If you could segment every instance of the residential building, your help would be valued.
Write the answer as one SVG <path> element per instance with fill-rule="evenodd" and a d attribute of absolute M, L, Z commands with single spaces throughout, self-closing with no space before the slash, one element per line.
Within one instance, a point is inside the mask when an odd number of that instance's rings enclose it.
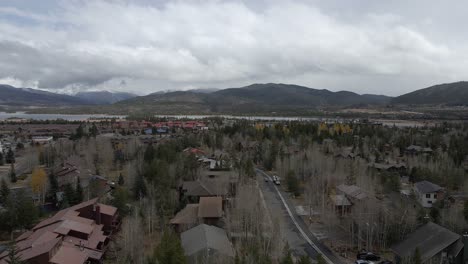
<path fill-rule="evenodd" d="M 443 188 L 438 185 L 428 181 L 421 181 L 414 184 L 414 191 L 418 201 L 422 206 L 428 208 L 432 207 L 435 202 L 439 200 L 442 200 L 444 196 L 444 192 Z"/>
<path fill-rule="evenodd" d="M 30 139 L 32 139 L 32 143 L 37 144 L 47 144 L 52 142 L 53 141 L 53 137 L 51 136 L 34 136 Z"/>
<path fill-rule="evenodd" d="M 409 154 L 413 155 L 422 153 L 423 154 L 430 154 L 434 151 L 431 148 L 427 147 L 423 147 L 415 145 L 411 145 L 405 149 L 405 151 L 408 155 Z"/>
<path fill-rule="evenodd" d="M 369 165 L 379 171 L 385 171 L 398 173 L 401 175 L 407 174 L 406 173 L 406 165 L 402 163 L 374 163 Z"/>
<path fill-rule="evenodd" d="M 364 200 L 368 198 L 367 192 L 366 192 L 359 187 L 355 185 L 350 185 L 342 184 L 336 187 L 338 192 L 343 195 L 347 198 L 353 203 L 355 203 Z"/>
<path fill-rule="evenodd" d="M 30 230 L 20 236 L 16 239 L 16 243 L 19 257 L 25 262 L 33 264 L 70 264 L 101 263 L 111 236 L 121 226 L 117 208 L 99 203 L 96 198 L 82 203 L 60 211 L 53 216 L 41 222 Z M 0 264 L 5 264 L 7 259 L 8 251 L 4 251 L 0 256 Z"/>
<path fill-rule="evenodd" d="M 181 232 L 193 227 L 200 223 L 202 223 L 220 227 L 223 225 L 221 220 L 224 214 L 223 211 L 223 202 L 221 197 L 200 197 L 200 200 L 198 204 L 187 204 L 185 208 L 180 211 L 170 220 L 170 224 L 172 225 L 177 232 Z"/>
<path fill-rule="evenodd" d="M 174 227 L 175 231 L 179 233 L 187 230 L 199 224 L 200 223 L 200 219 L 198 217 L 198 210 L 199 204 L 187 204 L 184 208 L 177 213 L 170 221 L 169 223 Z"/>
<path fill-rule="evenodd" d="M 74 186 L 76 184 L 77 180 L 80 176 L 80 172 L 75 164 L 70 162 L 64 162 L 61 167 L 57 168 L 54 172 L 55 177 L 56 176 L 58 184 L 60 188 L 63 188 L 65 185 L 70 184 Z"/>
<path fill-rule="evenodd" d="M 191 202 L 198 202 L 201 197 L 206 197 L 219 196 L 225 198 L 228 194 L 228 187 L 229 187 L 228 183 L 223 182 L 219 181 L 202 181 L 198 180 L 196 181 L 185 181 L 179 188 L 179 198 L 182 199 L 184 198 Z"/>
<path fill-rule="evenodd" d="M 396 264 L 405 263 L 413 257 L 417 248 L 421 256 L 422 263 L 435 263 L 458 264 L 464 263 L 463 258 L 464 241 L 461 236 L 443 227 L 431 222 L 421 227 L 411 234 L 403 241 L 398 244 L 391 247 L 391 249 L 394 254 L 394 260 Z"/>
<path fill-rule="evenodd" d="M 217 196 L 219 197 L 201 197 L 199 202 L 198 211 L 198 217 L 201 219 L 203 223 L 211 225 L 215 225 L 218 226 L 220 220 L 223 216 L 223 202 L 222 197 Z"/>
<path fill-rule="evenodd" d="M 201 224 L 182 233 L 181 236 L 181 240 L 182 246 L 188 259 L 188 263 L 200 263 L 200 260 L 204 260 L 208 259 L 216 263 L 229 263 L 229 260 L 233 260 L 235 256 L 232 244 L 229 240 L 225 230 L 217 227 L 204 224 Z"/>
<path fill-rule="evenodd" d="M 349 212 L 352 204 L 351 203 L 346 197 L 345 195 L 341 194 L 339 195 L 330 195 L 330 199 L 332 206 L 333 206 L 335 211 L 338 215 L 342 216 Z"/>

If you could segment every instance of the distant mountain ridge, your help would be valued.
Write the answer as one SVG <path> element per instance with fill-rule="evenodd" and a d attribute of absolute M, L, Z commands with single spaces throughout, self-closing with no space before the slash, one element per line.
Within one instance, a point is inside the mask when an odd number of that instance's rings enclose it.
<path fill-rule="evenodd" d="M 392 99 L 391 103 L 395 104 L 414 105 L 468 105 L 468 81 L 459 81 L 461 82 L 448 83 L 436 85 L 405 94 Z"/>
<path fill-rule="evenodd" d="M 69 106 L 84 105 L 88 103 L 79 98 L 72 96 L 62 94 L 58 94 L 35 89 L 27 88 L 16 88 L 12 86 L 8 85 L 0 85 L 0 105 L 23 106 Z"/>
<path fill-rule="evenodd" d="M 18 88 L 8 85 L 4 85 L 0 84 L 0 105 L 16 106 L 20 107 L 33 106 L 45 107 L 56 106 L 68 106 L 91 105 L 97 105 L 112 104 L 124 100 L 136 97 L 136 95 L 130 93 L 102 91 L 90 92 L 80 92 L 75 95 L 69 95 L 56 93 L 30 88 Z"/>
<path fill-rule="evenodd" d="M 325 89 L 321 90 L 296 85 L 268 83 L 266 84 L 254 84 L 244 87 L 219 90 L 209 93 L 201 93 L 194 91 L 179 91 L 163 93 L 156 93 L 145 96 L 142 96 L 122 101 L 116 104 L 120 106 L 132 109 L 141 108 L 149 109 L 150 105 L 152 110 L 162 112 L 183 111 L 203 113 L 253 113 L 279 111 L 293 111 L 314 110 L 321 106 L 338 105 L 343 106 L 377 104 L 384 104 L 389 102 L 391 98 L 386 96 L 374 95 L 361 95 L 348 91 L 333 92 Z"/>
<path fill-rule="evenodd" d="M 102 111 L 113 113 L 150 112 L 175 114 L 180 113 L 235 113 L 239 114 L 260 113 L 280 113 L 295 114 L 312 113 L 326 109 L 334 109 L 352 107 L 357 107 L 397 105 L 405 106 L 418 105 L 468 105 L 468 82 L 457 82 L 453 83 L 436 85 L 393 98 L 388 96 L 368 94 L 361 95 L 353 92 L 345 91 L 334 92 L 324 89 L 316 89 L 297 85 L 276 83 L 254 84 L 239 88 L 217 89 L 196 89 L 185 91 L 165 91 L 157 92 L 144 96 L 138 96 L 128 93 L 114 93 L 106 91 L 82 92 L 72 96 L 28 88 L 17 88 L 7 85 L 0 85 L 0 106 L 36 107 L 74 107 L 78 113 L 80 110 L 93 112 Z M 86 108 L 80 108 L 76 106 L 86 106 Z"/>
<path fill-rule="evenodd" d="M 138 96 L 132 93 L 120 92 L 98 91 L 90 91 L 88 92 L 79 92 L 74 96 L 79 98 L 92 104 L 112 104 L 121 101 L 136 97 Z"/>

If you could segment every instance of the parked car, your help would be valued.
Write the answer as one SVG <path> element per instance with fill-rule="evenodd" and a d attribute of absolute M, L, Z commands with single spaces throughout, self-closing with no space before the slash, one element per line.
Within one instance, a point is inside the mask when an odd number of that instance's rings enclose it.
<path fill-rule="evenodd" d="M 280 178 L 278 176 L 274 175 L 273 177 L 273 181 L 276 185 L 280 185 L 281 183 L 280 182 Z"/>
<path fill-rule="evenodd" d="M 358 260 L 362 260 L 379 261 L 381 257 L 371 252 L 362 252 L 357 254 L 357 258 Z"/>

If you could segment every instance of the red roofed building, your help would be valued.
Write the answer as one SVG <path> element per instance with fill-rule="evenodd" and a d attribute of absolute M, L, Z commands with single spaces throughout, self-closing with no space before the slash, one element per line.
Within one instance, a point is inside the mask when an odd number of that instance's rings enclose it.
<path fill-rule="evenodd" d="M 120 220 L 116 208 L 114 207 L 98 203 L 96 198 L 60 211 L 52 217 L 45 220 L 33 227 L 31 231 L 24 233 L 16 239 L 16 243 L 18 250 L 18 255 L 22 260 L 32 264 L 46 264 L 50 263 L 61 264 L 65 264 L 101 263 L 109 241 L 109 237 L 119 228 Z M 8 257 L 8 251 L 4 251 L 0 256 L 0 264 L 5 264 Z"/>

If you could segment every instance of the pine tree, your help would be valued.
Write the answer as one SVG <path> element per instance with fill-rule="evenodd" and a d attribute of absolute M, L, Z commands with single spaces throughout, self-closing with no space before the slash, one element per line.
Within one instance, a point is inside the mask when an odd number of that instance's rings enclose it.
<path fill-rule="evenodd" d="M 465 201 L 464 205 L 463 214 L 466 222 L 467 221 L 468 223 L 468 201 Z"/>
<path fill-rule="evenodd" d="M 17 182 L 17 178 L 16 176 L 14 164 L 12 162 L 9 176 L 10 178 L 10 182 L 15 183 Z"/>
<path fill-rule="evenodd" d="M 155 151 L 152 145 L 150 144 L 149 144 L 146 149 L 144 155 L 144 161 L 147 163 L 151 163 L 149 162 L 153 161 L 155 155 Z"/>
<path fill-rule="evenodd" d="M 121 187 L 122 186 L 125 184 L 124 178 L 122 174 L 122 173 L 119 174 L 118 183 Z"/>
<path fill-rule="evenodd" d="M 76 196 L 75 191 L 72 186 L 71 184 L 66 184 L 64 188 L 64 201 L 61 202 L 64 202 L 66 200 L 69 205 L 75 205 L 75 198 Z"/>
<path fill-rule="evenodd" d="M 164 233 L 160 243 L 155 250 L 153 258 L 157 263 L 172 264 L 182 264 L 187 263 L 186 257 L 185 257 L 183 248 L 178 237 L 170 231 L 168 230 L 164 232 Z"/>
<path fill-rule="evenodd" d="M 295 175 L 294 171 L 291 170 L 287 175 L 286 179 L 288 188 L 288 190 L 294 194 L 294 196 L 298 196 L 300 195 L 299 184 L 297 177 Z"/>
<path fill-rule="evenodd" d="M 420 264 L 422 263 L 420 251 L 418 247 L 415 250 L 412 261 L 413 264 Z"/>
<path fill-rule="evenodd" d="M 52 173 L 48 175 L 49 185 L 50 187 L 48 191 L 48 195 L 49 199 L 53 202 L 53 204 L 57 206 L 57 192 L 59 191 L 59 187 L 57 179 L 55 175 L 55 174 Z"/>
<path fill-rule="evenodd" d="M 317 264 L 326 264 L 326 262 L 322 255 L 320 253 L 317 258 Z"/>
<path fill-rule="evenodd" d="M 75 191 L 75 203 L 77 204 L 82 202 L 83 200 L 83 190 L 80 182 L 80 178 L 78 177 L 77 179 Z"/>
<path fill-rule="evenodd" d="M 12 164 L 15 163 L 15 155 L 11 148 L 10 148 L 7 153 L 5 159 L 6 163 Z"/>
<path fill-rule="evenodd" d="M 4 204 L 6 200 L 10 193 L 10 190 L 6 181 L 4 178 L 2 178 L 0 188 L 0 203 Z"/>
<path fill-rule="evenodd" d="M 38 217 L 38 212 L 37 208 L 34 204 L 30 196 L 26 195 L 23 191 L 19 191 L 16 195 L 14 203 L 16 216 L 17 217 L 15 225 L 17 227 L 25 228 L 29 228 L 35 222 Z"/>
<path fill-rule="evenodd" d="M 308 256 L 301 256 L 301 257 L 297 263 L 298 264 L 311 264 L 311 262 Z M 323 264 L 319 262 L 319 257 L 321 257 L 321 255 L 319 255 L 318 259 L 317 257 L 318 264 Z"/>
<path fill-rule="evenodd" d="M 280 264 L 294 264 L 294 262 L 292 258 L 291 252 L 287 243 L 284 248 L 284 254 L 282 259 L 281 260 Z"/>
<path fill-rule="evenodd" d="M 146 185 L 144 179 L 142 175 L 137 175 L 136 179 L 135 177 L 135 182 L 133 187 L 134 199 L 137 200 L 138 200 L 143 197 L 146 196 L 146 190 L 147 192 Z"/>
<path fill-rule="evenodd" d="M 11 264 L 24 264 L 27 263 L 22 260 L 19 255 L 19 251 L 18 250 L 15 242 L 13 242 L 8 252 L 8 256 L 6 259 L 6 263 Z"/>

